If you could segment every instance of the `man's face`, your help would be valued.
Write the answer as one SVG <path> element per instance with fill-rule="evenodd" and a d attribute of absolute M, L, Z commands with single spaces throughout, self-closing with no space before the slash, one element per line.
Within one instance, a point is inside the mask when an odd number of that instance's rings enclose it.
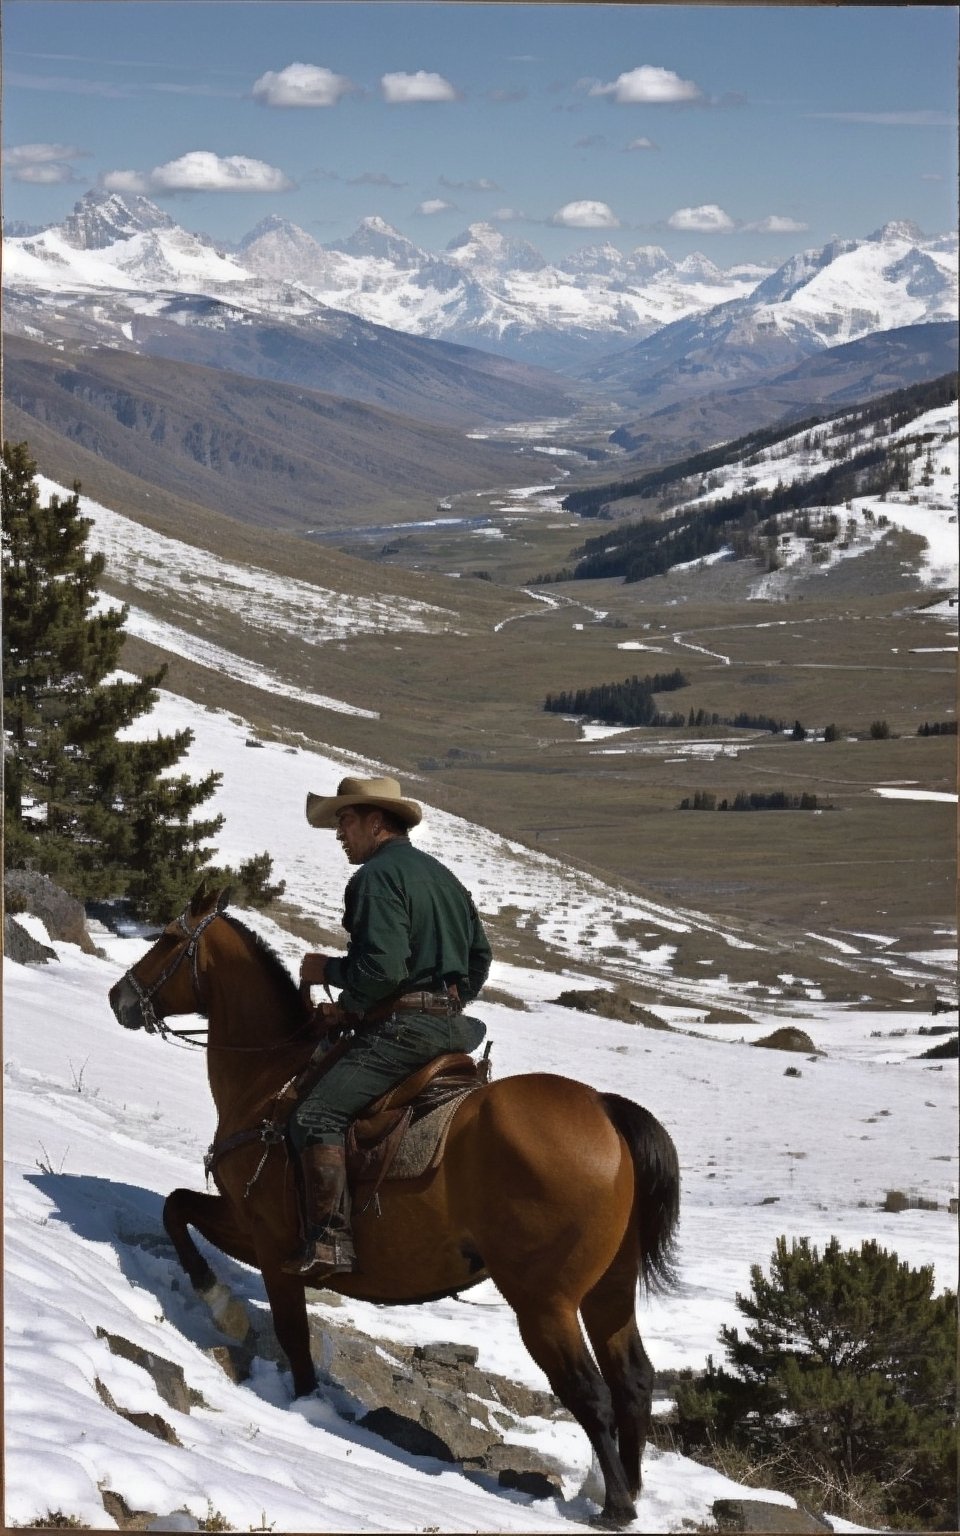
<path fill-rule="evenodd" d="M 366 861 L 377 848 L 379 835 L 382 830 L 382 821 L 377 809 L 360 810 L 351 806 L 337 812 L 337 838 L 351 864 L 360 864 Z"/>

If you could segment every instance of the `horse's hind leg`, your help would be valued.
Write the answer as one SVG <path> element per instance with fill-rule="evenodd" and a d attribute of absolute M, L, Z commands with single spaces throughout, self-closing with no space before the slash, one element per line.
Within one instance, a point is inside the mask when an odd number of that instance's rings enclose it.
<path fill-rule="evenodd" d="M 513 1301 L 523 1341 L 532 1356 L 545 1372 L 557 1397 L 584 1429 L 597 1456 L 604 1482 L 605 1499 L 600 1521 L 611 1528 L 630 1524 L 635 1517 L 634 1501 L 616 1444 L 616 1419 L 610 1389 L 590 1357 L 580 1329 L 576 1306 L 564 1300 L 532 1298 L 519 1305 Z"/>
<path fill-rule="evenodd" d="M 603 1377 L 610 1389 L 616 1420 L 620 1456 L 632 1496 L 636 1497 L 642 1485 L 641 1461 L 651 1422 L 654 1370 L 641 1341 L 635 1314 L 637 1277 L 638 1273 L 635 1244 L 632 1235 L 626 1241 L 610 1268 L 584 1299 L 580 1309 L 584 1325 Z"/>

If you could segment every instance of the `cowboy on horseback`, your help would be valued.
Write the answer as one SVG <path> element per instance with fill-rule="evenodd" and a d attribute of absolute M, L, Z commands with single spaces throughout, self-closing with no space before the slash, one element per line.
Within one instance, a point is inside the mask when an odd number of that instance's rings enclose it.
<path fill-rule="evenodd" d="M 421 806 L 402 797 L 399 782 L 389 777 L 342 779 L 334 796 L 307 795 L 306 818 L 313 827 L 333 829 L 350 863 L 359 867 L 346 886 L 343 924 L 350 938 L 344 958 L 308 953 L 302 960 L 300 981 L 307 994 L 311 985 L 340 988 L 339 1002 L 317 1010 L 349 1044 L 294 1110 L 287 1132 L 299 1160 L 304 1244 L 281 1268 L 292 1274 L 349 1272 L 356 1269 L 345 1168 L 345 1135 L 350 1122 L 370 1102 L 440 1053 L 475 1050 L 486 1033 L 483 1023 L 461 1012 L 483 987 L 491 964 L 490 946 L 470 894 L 441 862 L 412 845 L 407 832 L 421 821 Z"/>

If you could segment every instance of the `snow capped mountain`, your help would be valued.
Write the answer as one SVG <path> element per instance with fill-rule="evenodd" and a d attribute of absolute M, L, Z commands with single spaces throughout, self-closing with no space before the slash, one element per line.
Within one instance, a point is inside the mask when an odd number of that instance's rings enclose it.
<path fill-rule="evenodd" d="M 175 229 L 175 222 L 170 216 L 143 196 L 132 194 L 119 195 L 94 188 L 79 201 L 60 227 L 67 243 L 83 250 L 103 249 L 119 241 L 153 229 Z"/>
<path fill-rule="evenodd" d="M 679 263 L 675 269 L 678 276 L 687 281 L 697 281 L 718 282 L 722 281 L 722 274 L 719 268 L 703 254 L 699 252 L 694 252 Z"/>
<path fill-rule="evenodd" d="M 846 344 L 873 333 L 957 319 L 958 308 L 957 235 L 927 238 L 906 222 L 892 222 L 862 241 L 833 241 L 823 247 L 799 252 L 743 296 L 671 324 L 621 355 L 589 370 L 588 378 L 660 396 L 665 389 L 672 400 L 749 379 L 771 369 L 788 367 L 822 350 Z M 698 259 L 688 259 L 699 276 L 708 276 Z"/>
<path fill-rule="evenodd" d="M 332 243 L 328 249 L 349 256 L 385 262 L 400 270 L 416 270 L 429 258 L 415 244 L 380 217 L 372 216 L 362 220 L 353 234 L 343 241 Z"/>
<path fill-rule="evenodd" d="M 602 352 L 657 336 L 651 357 L 680 357 L 726 338 L 741 348 L 775 352 L 778 363 L 882 329 L 953 318 L 957 310 L 956 235 L 927 238 L 905 220 L 888 223 L 863 241 L 838 241 L 796 254 L 774 272 L 748 263 L 725 270 L 698 251 L 676 263 L 658 246 L 642 246 L 627 254 L 608 242 L 584 248 L 552 265 L 527 241 L 510 238 L 489 223 L 473 223 L 439 255 L 422 249 L 380 217 L 365 218 L 349 238 L 325 246 L 289 220 L 270 216 L 243 238 L 232 255 L 219 251 L 205 235 L 187 232 L 146 198 L 91 191 L 60 226 L 4 242 L 8 321 L 16 329 L 19 305 L 34 326 L 44 290 L 79 296 L 110 292 L 114 299 L 139 291 L 138 313 L 175 293 L 228 298 L 237 318 L 252 314 L 312 325 L 331 308 L 410 335 L 461 343 L 556 367 L 577 365 Z"/>
<path fill-rule="evenodd" d="M 488 223 L 474 223 L 464 232 L 447 243 L 446 252 L 449 261 L 468 270 L 474 277 L 503 275 L 512 270 L 527 272 L 543 271 L 547 265 L 545 258 L 527 241 L 509 238 Z"/>

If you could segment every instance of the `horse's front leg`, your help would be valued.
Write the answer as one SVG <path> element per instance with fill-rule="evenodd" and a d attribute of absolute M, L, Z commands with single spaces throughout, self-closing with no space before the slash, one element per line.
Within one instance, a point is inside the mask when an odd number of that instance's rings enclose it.
<path fill-rule="evenodd" d="M 202 1295 L 222 1331 L 243 1343 L 250 1343 L 251 1327 L 246 1312 L 224 1283 L 219 1281 L 208 1263 L 198 1249 L 188 1229 L 191 1224 L 209 1242 L 235 1260 L 256 1267 L 258 1262 L 250 1236 L 241 1230 L 232 1213 L 231 1205 L 222 1197 L 178 1188 L 168 1196 L 163 1209 L 163 1222 L 182 1266 L 195 1290 Z"/>
<path fill-rule="evenodd" d="M 279 1268 L 277 1251 L 273 1250 L 264 1254 L 261 1270 L 270 1307 L 277 1341 L 287 1358 L 291 1369 L 295 1397 L 307 1396 L 315 1390 L 317 1381 L 310 1349 L 310 1339 L 304 1282 L 300 1279 L 286 1274 Z"/>

